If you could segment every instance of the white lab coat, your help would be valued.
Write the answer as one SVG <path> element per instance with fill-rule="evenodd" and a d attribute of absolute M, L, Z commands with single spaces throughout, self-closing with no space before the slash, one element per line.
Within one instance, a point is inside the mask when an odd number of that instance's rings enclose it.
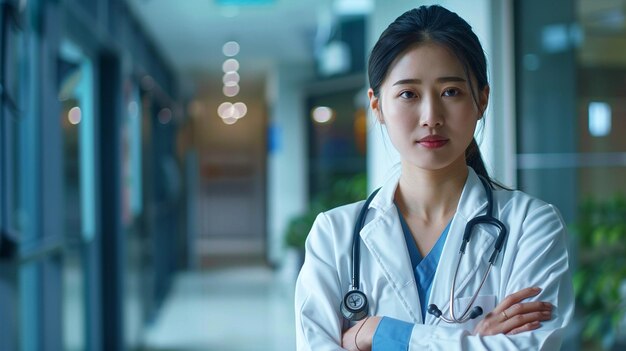
<path fill-rule="evenodd" d="M 493 194 L 493 215 L 507 226 L 509 233 L 503 249 L 480 292 L 475 304 L 483 308 L 483 315 L 462 325 L 450 325 L 427 313 L 424 322 L 421 316 L 420 303 L 435 304 L 448 316 L 450 290 L 466 223 L 477 215 L 484 214 L 487 203 L 486 193 L 476 173 L 469 167 L 469 174 L 447 237 L 432 285 L 429 302 L 420 302 L 410 259 L 393 198 L 397 185 L 399 174 L 387 181 L 370 204 L 365 225 L 361 231 L 361 289 L 368 297 L 370 315 L 386 316 L 414 323 L 408 350 L 558 350 L 566 324 L 571 320 L 574 308 L 574 299 L 568 260 L 566 229 L 558 210 L 553 206 L 519 191 L 495 190 Z M 350 286 L 352 235 L 355 222 L 364 200 L 321 213 L 317 218 L 307 239 L 305 260 L 296 283 L 295 305 L 297 350 L 341 350 L 341 332 L 350 325 L 340 314 L 340 302 Z M 531 300 L 548 301 L 554 305 L 553 318 L 534 331 L 511 336 L 504 335 L 486 336 L 472 335 L 473 327 L 505 297 L 524 288 L 540 286 L 543 291 Z M 455 293 L 455 311 L 458 316 L 476 290 L 487 267 L 496 235 L 492 228 L 478 226 L 474 231 L 460 265 Z"/>

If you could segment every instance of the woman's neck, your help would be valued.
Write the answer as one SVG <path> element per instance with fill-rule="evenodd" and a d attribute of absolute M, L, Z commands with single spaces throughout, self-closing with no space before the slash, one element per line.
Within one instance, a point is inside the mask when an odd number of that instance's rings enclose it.
<path fill-rule="evenodd" d="M 403 163 L 401 175 L 395 197 L 396 202 L 405 217 L 415 218 L 425 223 L 436 222 L 442 220 L 448 220 L 456 210 L 462 191 L 468 175 L 468 171 L 465 165 L 438 170 L 425 170 Z"/>

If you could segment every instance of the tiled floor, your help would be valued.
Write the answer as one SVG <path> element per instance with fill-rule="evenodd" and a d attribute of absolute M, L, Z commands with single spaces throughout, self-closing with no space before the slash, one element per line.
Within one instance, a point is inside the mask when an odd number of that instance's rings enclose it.
<path fill-rule="evenodd" d="M 215 268 L 199 272 L 187 272 L 179 274 L 176 278 L 172 291 L 165 302 L 155 323 L 147 329 L 144 335 L 144 344 L 148 350 L 181 350 L 232 351 L 249 350 L 270 351 L 295 350 L 293 301 L 294 272 L 276 271 L 257 265 L 238 267 Z"/>

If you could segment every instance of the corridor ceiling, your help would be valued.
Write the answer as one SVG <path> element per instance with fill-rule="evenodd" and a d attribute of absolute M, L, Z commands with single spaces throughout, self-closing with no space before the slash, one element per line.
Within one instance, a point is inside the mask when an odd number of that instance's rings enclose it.
<path fill-rule="evenodd" d="M 321 0 L 126 0 L 130 8 L 168 62 L 182 78 L 202 79 L 222 77 L 222 64 L 226 58 L 222 52 L 222 44 L 233 40 L 239 42 L 241 50 L 236 58 L 240 61 L 240 70 L 242 83 L 262 80 L 264 73 L 274 62 L 312 62 L 316 36 L 321 40 L 332 19 L 331 5 L 344 1 Z M 371 3 L 371 1 L 348 0 L 352 3 Z"/>

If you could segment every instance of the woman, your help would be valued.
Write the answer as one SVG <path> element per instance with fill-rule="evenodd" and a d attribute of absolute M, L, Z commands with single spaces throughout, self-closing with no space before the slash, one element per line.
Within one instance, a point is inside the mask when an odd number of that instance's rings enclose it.
<path fill-rule="evenodd" d="M 536 349 L 557 350 L 561 342 L 562 331 L 571 318 L 574 304 L 569 271 L 565 226 L 556 208 L 521 192 L 504 189 L 489 178 L 473 136 L 477 125 L 487 107 L 489 96 L 486 61 L 481 45 L 469 25 L 457 15 L 439 6 L 421 7 L 404 13 L 385 30 L 372 50 L 368 66 L 370 107 L 380 123 L 386 127 L 391 140 L 401 157 L 399 171 L 368 201 L 343 206 L 318 215 L 307 241 L 306 257 L 296 285 L 296 325 L 298 350 L 460 350 L 489 349 L 493 350 Z M 468 222 L 489 212 L 503 224 L 502 228 L 492 225 L 478 225 L 470 230 L 471 239 L 461 260 L 459 250 Z M 494 244 L 502 231 L 509 233 L 503 240 L 499 256 L 491 257 Z M 356 242 L 351 233 L 363 209 L 363 227 L 356 226 Z M 360 271 L 360 281 L 354 285 L 352 261 Z M 360 249 L 359 260 L 353 259 L 353 241 Z M 454 288 L 452 310 L 449 301 Z"/>

